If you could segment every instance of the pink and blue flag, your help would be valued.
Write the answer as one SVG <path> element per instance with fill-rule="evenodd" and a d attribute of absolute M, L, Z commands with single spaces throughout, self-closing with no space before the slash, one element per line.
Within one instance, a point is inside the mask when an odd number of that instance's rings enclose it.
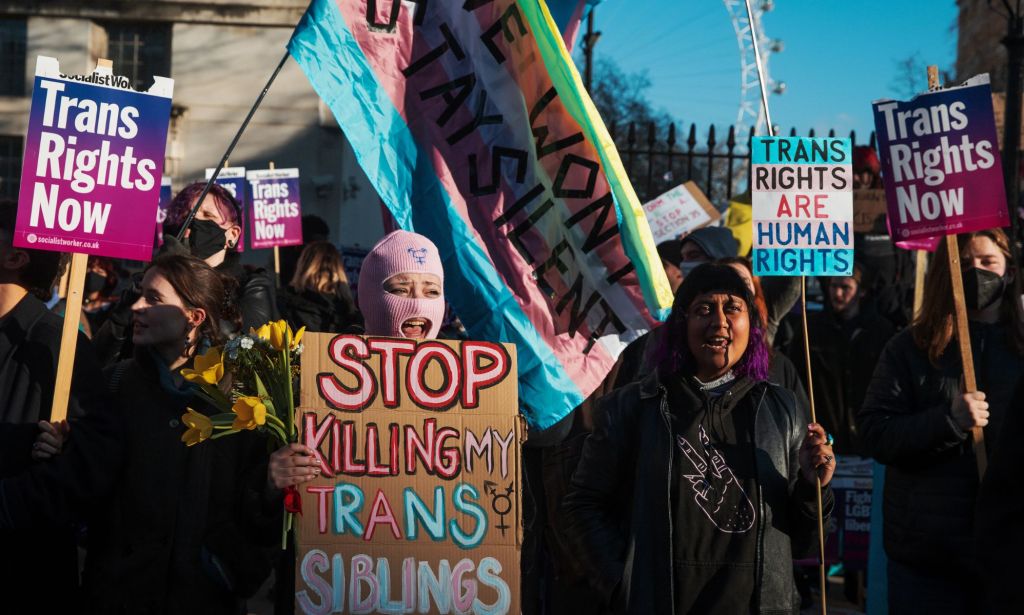
<path fill-rule="evenodd" d="M 338 120 L 365 172 L 400 227 L 427 235 L 437 244 L 445 265 L 446 297 L 473 338 L 517 344 L 521 408 L 530 425 L 542 429 L 557 423 L 599 386 L 624 347 L 666 315 L 673 298 L 643 212 L 608 133 L 582 85 L 551 12 L 541 0 L 476 0 L 412 3 L 374 1 L 314 0 L 289 42 L 289 51 Z"/>

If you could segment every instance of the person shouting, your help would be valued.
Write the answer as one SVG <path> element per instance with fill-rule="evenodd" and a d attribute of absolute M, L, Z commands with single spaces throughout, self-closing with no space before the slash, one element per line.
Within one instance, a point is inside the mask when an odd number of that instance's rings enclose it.
<path fill-rule="evenodd" d="M 789 562 L 813 548 L 817 534 L 816 481 L 822 482 L 826 520 L 835 502 L 829 485 L 836 464 L 822 426 L 809 423 L 790 392 L 767 382 L 770 355 L 765 340 L 765 327 L 748 286 L 729 265 L 707 264 L 690 271 L 677 293 L 658 367 L 640 381 L 619 389 L 599 402 L 594 432 L 588 437 L 565 504 L 566 532 L 581 563 L 588 567 L 595 590 L 603 594 L 613 612 L 645 614 L 722 614 L 794 612 L 800 607 Z"/>

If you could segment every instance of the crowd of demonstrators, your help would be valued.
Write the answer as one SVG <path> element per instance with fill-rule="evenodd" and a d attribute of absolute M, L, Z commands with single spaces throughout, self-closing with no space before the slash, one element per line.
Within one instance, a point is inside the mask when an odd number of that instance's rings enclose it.
<path fill-rule="evenodd" d="M 289 283 L 277 296 L 280 315 L 296 330 L 302 327 L 311 332 L 344 332 L 361 325 L 361 317 L 356 308 L 350 289 L 341 254 L 334 245 L 326 241 L 316 241 L 307 244 L 301 253 Z"/>
<path fill-rule="evenodd" d="M 871 456 L 887 466 L 883 498 L 885 552 L 888 557 L 889 612 L 895 615 L 906 613 L 987 613 L 985 586 L 973 548 L 979 483 L 977 463 L 971 436 L 972 428 L 983 428 L 988 454 L 1005 455 L 997 449 L 1006 444 L 1000 433 L 1008 416 L 1019 414 L 1020 406 L 1014 406 L 1014 393 L 1024 373 L 1024 317 L 1019 280 L 1006 235 L 998 229 L 959 235 L 958 240 L 978 392 L 964 393 L 963 369 L 954 330 L 954 307 L 945 242 L 941 243 L 927 274 L 922 309 L 910 328 L 898 333 L 882 352 L 856 420 L 859 443 Z"/>
<path fill-rule="evenodd" d="M 1019 507 L 999 495 L 1020 490 L 1012 443 L 1023 428 L 1016 409 L 1024 402 L 1024 317 L 1017 271 L 1006 236 L 999 229 L 962 235 L 959 242 L 980 393 L 963 394 L 947 259 L 941 247 L 928 274 L 923 310 L 906 330 L 889 316 L 908 313 L 907 293 L 879 251 L 868 251 L 848 277 L 823 278 L 824 308 L 807 312 L 818 424 L 809 420 L 803 334 L 785 324 L 801 294 L 798 277 L 757 277 L 730 229 L 706 227 L 656 247 L 676 298 L 668 321 L 630 344 L 598 390 L 555 427 L 531 434 L 523 452 L 523 540 L 521 580 L 523 612 L 706 613 L 793 612 L 801 606 L 790 563 L 817 545 L 816 480 L 822 482 L 826 522 L 834 504 L 830 484 L 837 454 L 869 455 L 889 467 L 883 498 L 891 612 L 964 613 L 987 599 L 996 613 L 1020 598 L 982 583 L 981 569 L 996 579 L 1020 552 Z M 95 613 L 154 609 L 175 613 L 238 613 L 277 563 L 276 614 L 293 612 L 295 544 L 276 550 L 284 490 L 314 479 L 320 470 L 312 450 L 295 443 L 271 452 L 257 432 L 243 432 L 212 447 L 186 447 L 185 412 L 212 413 L 181 375 L 209 347 L 282 316 L 294 329 L 427 339 L 445 336 L 444 270 L 436 246 L 423 236 L 401 230 L 386 235 L 364 258 L 355 300 L 337 247 L 310 231 L 278 293 L 268 271 L 240 265 L 241 211 L 229 192 L 214 184 L 179 242 L 174 239 L 205 186 L 197 182 L 180 191 L 169 208 L 164 248 L 118 299 L 119 273 L 110 260 L 90 258 L 82 317 L 101 355 L 81 336 L 67 424 L 49 422 L 62 320 L 34 296 L 49 298 L 63 262 L 58 253 L 13 248 L 14 203 L 0 205 L 0 452 L 0 545 L 22 559 L 0 565 L 0 588 L 42 588 L 37 569 L 55 569 L 64 611 L 84 604 Z M 990 474 L 979 484 L 970 433 L 983 426 L 991 462 Z M 877 159 L 863 154 L 854 175 L 862 187 L 878 188 Z M 76 527 L 88 527 L 83 591 L 77 593 Z"/>

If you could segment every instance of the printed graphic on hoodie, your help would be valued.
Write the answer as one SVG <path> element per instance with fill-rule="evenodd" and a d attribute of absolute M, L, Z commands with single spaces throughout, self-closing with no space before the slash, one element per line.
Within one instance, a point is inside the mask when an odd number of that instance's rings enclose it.
<path fill-rule="evenodd" d="M 694 469 L 695 473 L 685 473 L 683 477 L 690 481 L 696 503 L 718 530 L 728 533 L 745 533 L 753 527 L 756 515 L 753 505 L 721 453 L 709 440 L 703 426 L 699 426 L 699 439 L 705 454 L 711 459 L 706 459 L 684 436 L 677 436 L 677 443 Z"/>

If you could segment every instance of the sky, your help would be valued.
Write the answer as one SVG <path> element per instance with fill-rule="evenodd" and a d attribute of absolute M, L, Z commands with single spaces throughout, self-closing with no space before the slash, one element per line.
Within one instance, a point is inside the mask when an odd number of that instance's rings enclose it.
<path fill-rule="evenodd" d="M 882 98 L 904 96 L 899 61 L 916 55 L 922 65 L 931 63 L 952 71 L 955 62 L 957 10 L 955 0 L 775 0 L 775 8 L 761 19 L 767 37 L 783 41 L 784 50 L 769 57 L 770 78 L 786 83 L 786 92 L 768 98 L 773 122 L 787 132 L 793 126 L 803 135 L 812 127 L 820 136 L 833 127 L 841 137 L 856 129 L 859 142 L 865 142 L 873 127 L 870 102 Z M 740 62 L 738 45 L 729 14 L 722 0 L 606 0 L 596 7 L 594 28 L 602 33 L 594 54 L 614 59 L 627 73 L 646 71 L 652 85 L 647 95 L 654 106 L 670 113 L 682 123 L 696 122 L 700 133 L 711 123 L 724 127 L 735 122 L 740 98 Z"/>

